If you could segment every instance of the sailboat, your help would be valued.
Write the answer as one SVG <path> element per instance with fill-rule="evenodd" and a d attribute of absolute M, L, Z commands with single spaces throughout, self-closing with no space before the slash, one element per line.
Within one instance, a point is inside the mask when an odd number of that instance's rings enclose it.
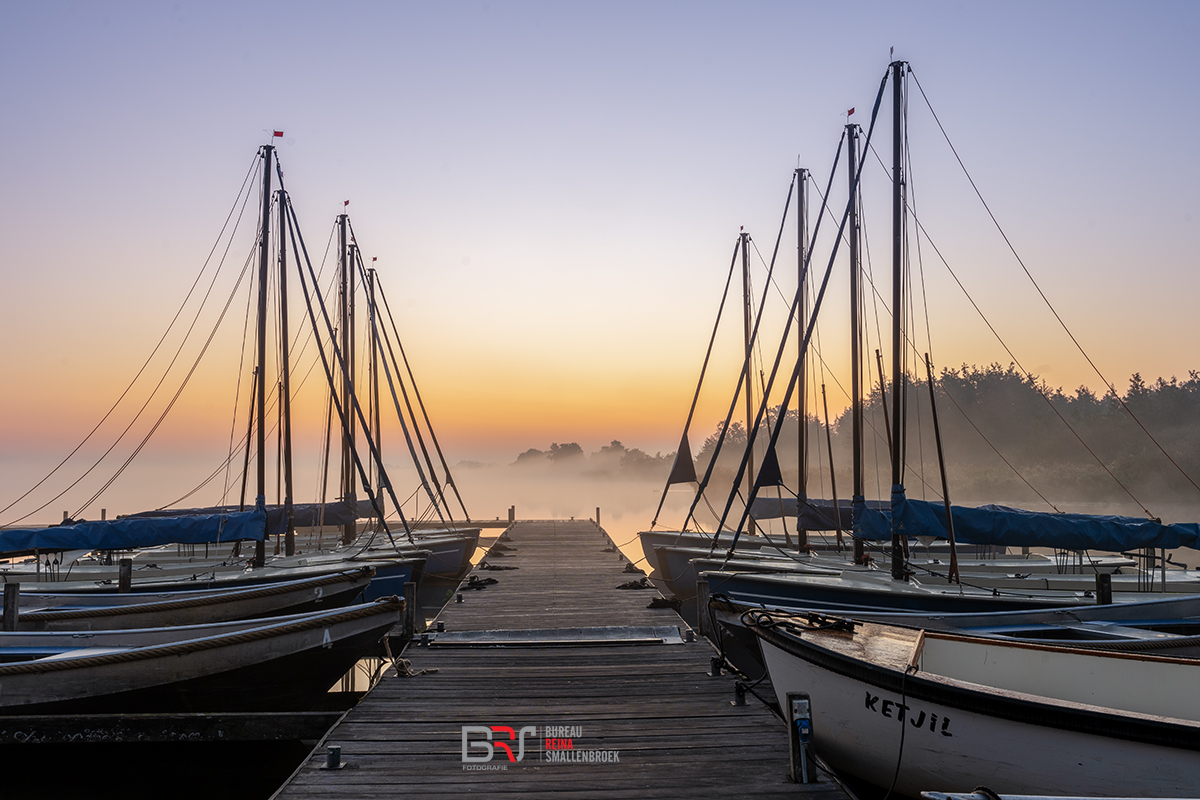
<path fill-rule="evenodd" d="M 1196 797 L 1200 790 L 1200 706 L 1193 688 L 1200 660 L 1013 641 L 871 623 L 838 627 L 825 624 L 773 624 L 751 620 L 748 627 L 759 637 L 777 699 L 785 709 L 797 698 L 809 699 L 812 745 L 829 766 L 881 788 L 912 797 L 932 788 L 977 785 L 1008 794 L 1128 797 Z"/>
<path fill-rule="evenodd" d="M 0 566 L 0 578 L 36 589 L 53 582 L 57 591 L 102 591 L 116 587 L 118 574 L 112 555 L 128 554 L 134 562 L 133 585 L 150 590 L 246 585 L 338 572 L 351 566 L 370 565 L 377 572 L 367 598 L 402 594 L 404 583 L 417 583 L 419 591 L 441 581 L 432 591 L 441 602 L 470 567 L 481 529 L 455 522 L 445 501 L 450 490 L 461 501 L 398 339 L 384 330 L 385 317 L 376 297 L 377 275 L 364 266 L 347 213 L 338 216 L 340 285 L 337 312 L 332 316 L 317 288 L 316 279 L 272 143 L 261 147 L 262 182 L 260 227 L 257 239 L 258 289 L 255 374 L 251 400 L 251 424 L 246 436 L 244 478 L 256 471 L 256 499 L 247 507 L 244 481 L 241 505 L 145 512 L 114 521 L 71 524 L 44 529 L 10 530 L 0 532 L 0 554 L 34 553 L 34 563 Z M 331 397 L 330 408 L 342 435 L 341 491 L 338 500 L 313 504 L 293 504 L 291 394 L 287 283 L 289 251 L 296 269 Z M 379 385 L 384 376 L 421 481 L 443 528 L 417 530 L 405 517 L 381 457 Z M 278 286 L 280 503 L 266 504 L 266 432 L 268 285 Z M 355 286 L 358 276 L 368 291 L 372 401 L 369 420 L 354 383 L 355 346 Z M 320 527 L 329 524 L 341 529 L 331 548 L 319 540 L 302 553 L 296 550 L 296 525 Z M 439 483 L 433 460 L 423 440 L 411 391 L 446 477 Z M 382 508 L 389 496 L 404 532 L 394 537 Z M 69 567 L 55 554 L 69 549 L 98 555 L 71 559 Z M 401 395 L 429 473 L 424 472 L 406 420 Z M 358 520 L 365 516 L 375 518 L 374 530 L 363 532 Z M 265 543 L 274 538 L 279 553 L 269 558 Z M 242 556 L 241 545 L 253 541 L 253 556 Z M 278 209 L 278 226 L 272 238 L 272 209 Z M 205 544 L 203 556 L 195 552 L 198 544 Z M 409 376 L 401 378 L 401 359 Z"/>
<path fill-rule="evenodd" d="M 245 622 L 115 631 L 0 633 L 0 714 L 217 712 L 222 711 L 291 711 L 308 709 L 399 621 L 404 602 L 394 597 L 345 608 Z"/>
<path fill-rule="evenodd" d="M 376 573 L 370 566 L 327 575 L 242 588 L 178 591 L 133 591 L 125 593 L 36 593 L 25 591 L 19 594 L 16 629 L 32 631 L 61 630 L 105 630 L 210 623 L 275 616 L 342 607 L 363 595 Z"/>
<path fill-rule="evenodd" d="M 1118 600 L 1130 600 L 1148 590 L 1200 593 L 1200 574 L 1186 570 L 1165 571 L 1153 586 L 1150 575 L 1125 556 L 1079 558 L 1075 575 L 1066 575 L 1063 561 L 1025 555 L 1005 564 L 1005 548 L 1039 546 L 1083 552 L 1200 546 L 1200 526 L 1192 524 L 1165 525 L 1157 520 L 1037 513 L 995 506 L 967 509 L 951 505 L 943 466 L 942 504 L 906 498 L 903 436 L 889 436 L 893 492 L 890 503 L 870 503 L 863 498 L 861 361 L 858 330 L 858 186 L 863 164 L 857 162 L 859 126 L 847 124 L 845 136 L 850 194 L 813 308 L 800 335 L 800 353 L 790 378 L 779 371 L 789 333 L 805 302 L 804 279 L 796 294 L 775 363 L 765 384 L 756 417 L 747 417 L 747 442 L 718 526 L 703 552 L 695 533 L 647 532 L 641 535 L 643 548 L 659 576 L 686 606 L 696 577 L 707 583 L 709 594 L 721 593 L 744 603 L 806 608 L 883 611 L 892 608 L 975 611 L 1078 604 L 1097 597 L 1097 575 L 1128 570 L 1134 574 L 1115 574 L 1106 585 Z M 784 505 L 786 501 L 762 497 L 765 489 L 783 484 L 774 452 L 784 425 L 781 411 L 770 421 L 767 398 L 778 377 L 786 388 L 779 409 L 787 409 L 794 393 L 804 391 L 804 359 L 843 234 L 850 247 L 853 470 L 851 506 L 853 555 L 840 558 L 803 541 L 796 545 L 753 534 L 755 514 Z M 907 342 L 902 325 L 905 281 L 902 248 L 905 201 L 903 193 L 903 86 L 908 65 L 895 61 L 881 83 L 862 151 L 867 153 L 889 76 L 893 84 L 893 298 L 891 431 L 903 431 L 902 403 L 905 375 L 901 354 Z M 738 521 L 725 530 L 741 481 L 752 476 L 755 439 L 767 436 L 763 466 L 747 489 Z M 816 505 L 807 498 L 801 464 L 801 486 L 790 506 L 798 520 L 812 516 Z M 959 558 L 958 542 L 988 549 L 986 560 L 969 562 Z M 933 558 L 916 558 L 917 542 L 943 541 L 946 547 Z M 842 534 L 842 503 L 835 497 L 824 517 Z M 887 571 L 880 570 L 867 551 L 872 542 L 884 543 Z M 667 486 L 690 476 L 677 459 Z M 806 278 L 811 252 L 802 232 L 799 243 Z M 690 520 L 711 473 L 711 463 L 684 525 Z M 935 406 L 933 424 L 941 458 Z M 735 552 L 749 540 L 749 554 Z M 718 552 L 723 537 L 729 542 L 726 552 Z M 686 427 L 680 455 L 686 452 Z"/>

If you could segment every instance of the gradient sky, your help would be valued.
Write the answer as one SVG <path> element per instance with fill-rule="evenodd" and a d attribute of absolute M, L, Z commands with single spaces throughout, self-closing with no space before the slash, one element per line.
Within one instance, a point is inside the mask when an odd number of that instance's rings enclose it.
<path fill-rule="evenodd" d="M 0 212 L 0 507 L 22 491 L 95 425 L 149 352 L 203 263 L 266 130 L 285 131 L 279 153 L 310 248 L 320 251 L 346 198 L 363 251 L 376 262 L 451 460 L 511 461 L 523 448 L 573 440 L 590 450 L 614 438 L 653 452 L 675 448 L 740 225 L 769 257 L 791 172 L 800 159 L 823 188 L 848 107 L 864 126 L 891 48 L 910 62 L 977 184 L 1032 273 L 1104 373 L 1123 390 L 1134 370 L 1151 379 L 1199 369 L 1200 315 L 1200 94 L 1193 76 L 1200 6 L 1189 2 L 920 3 L 450 2 L 440 3 L 58 2 L 0 3 Z M 917 210 L 941 250 L 1024 364 L 1054 386 L 1102 385 L 1047 312 L 983 211 L 917 95 L 909 113 Z M 170 464 L 210 466 L 227 448 L 244 306 L 235 301 L 229 326 L 147 453 L 160 477 Z M 941 365 L 1009 360 L 927 250 L 924 263 L 935 359 Z M 889 188 L 877 164 L 863 174 L 868 233 L 885 295 Z M 738 346 L 732 325 L 693 430 L 695 448 L 725 411 Z M 833 281 L 822 352 L 833 366 L 844 362 L 844 274 Z M 794 250 L 785 245 L 781 292 L 795 286 Z M 319 424 L 319 400 L 298 409 L 314 430 Z M 876 148 L 890 153 L 885 116 Z M 229 254 L 240 268 L 248 244 Z"/>

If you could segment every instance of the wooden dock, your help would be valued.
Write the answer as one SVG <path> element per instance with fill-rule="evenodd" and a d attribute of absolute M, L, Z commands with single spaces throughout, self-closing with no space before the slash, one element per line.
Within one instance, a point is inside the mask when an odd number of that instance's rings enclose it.
<path fill-rule="evenodd" d="M 535 798 L 725 798 L 729 796 L 847 798 L 827 777 L 808 785 L 790 782 L 786 726 L 752 695 L 735 707 L 734 677 L 708 675 L 714 650 L 704 639 L 687 643 L 687 629 L 672 608 L 648 609 L 655 590 L 621 590 L 617 586 L 643 577 L 624 571 L 628 562 L 602 530 L 590 521 L 538 521 L 514 523 L 468 580 L 496 579 L 497 583 L 473 590 L 464 582 L 461 602 L 451 602 L 437 619 L 445 630 L 406 650 L 413 675 L 397 677 L 393 671 L 335 726 L 275 797 L 435 798 L 501 794 Z M 537 729 L 524 739 L 524 758 L 512 762 L 502 746 L 486 744 L 490 730 L 495 743 L 510 744 L 514 759 L 520 752 L 518 733 L 529 725 Z M 342 770 L 322 769 L 330 745 L 341 746 Z M 565 729 L 547 739 L 545 726 L 561 726 Z"/>

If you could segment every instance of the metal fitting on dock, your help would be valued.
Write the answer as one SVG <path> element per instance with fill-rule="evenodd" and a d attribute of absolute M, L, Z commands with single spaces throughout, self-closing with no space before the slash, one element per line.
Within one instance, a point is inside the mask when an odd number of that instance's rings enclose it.
<path fill-rule="evenodd" d="M 346 765 L 341 762 L 341 746 L 337 745 L 330 745 L 327 750 L 325 765 L 320 769 L 329 770 L 340 770 Z"/>

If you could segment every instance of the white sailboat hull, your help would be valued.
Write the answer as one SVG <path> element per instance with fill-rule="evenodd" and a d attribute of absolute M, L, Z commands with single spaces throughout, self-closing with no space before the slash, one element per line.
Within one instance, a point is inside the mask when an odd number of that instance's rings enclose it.
<path fill-rule="evenodd" d="M 899 672 L 864 663 L 837 665 L 839 658 L 804 657 L 763 635 L 762 648 L 773 685 L 784 709 L 789 692 L 806 692 L 811 698 L 815 750 L 834 768 L 886 789 L 896 775 L 895 791 L 912 797 L 926 791 L 985 785 L 995 792 L 1014 794 L 1057 794 L 1138 797 L 1194 797 L 1200 794 L 1200 724 L 1139 714 L 1135 724 L 1144 732 L 1160 731 L 1163 742 L 1130 740 L 1119 716 L 1079 704 L 1036 704 L 1018 693 L 998 691 L 1000 703 L 977 697 L 974 709 L 969 694 L 953 693 L 959 702 L 938 702 L 935 691 L 915 692 L 921 679 L 908 677 L 903 695 L 896 683 Z M 1190 729 L 1171 746 L 1171 730 Z M 1115 685 L 1110 688 L 1115 695 L 1131 687 Z M 994 713 L 1006 706 L 1010 718 Z"/>

